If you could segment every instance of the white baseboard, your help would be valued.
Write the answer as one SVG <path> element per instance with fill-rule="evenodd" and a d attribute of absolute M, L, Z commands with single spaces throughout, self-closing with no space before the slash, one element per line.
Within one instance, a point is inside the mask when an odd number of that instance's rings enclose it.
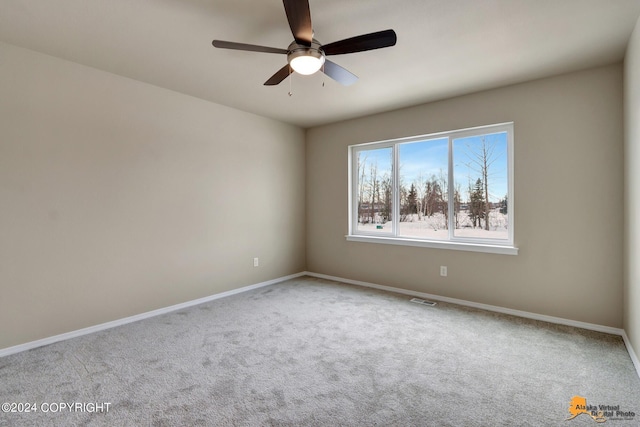
<path fill-rule="evenodd" d="M 93 333 L 179 310 L 255 289 L 268 286 L 303 276 L 308 276 L 360 286 L 372 288 L 439 301 L 451 303 L 526 318 L 602 332 L 621 336 L 636 370 L 640 378 L 640 362 L 631 344 L 625 331 L 621 329 L 583 322 L 490 305 L 414 291 L 371 283 L 311 272 L 302 272 L 224 292 L 124 318 L 61 334 L 2 349 L 0 349 L 0 357 L 6 356 L 43 346 Z"/>
<path fill-rule="evenodd" d="M 307 273 L 302 272 L 294 274 L 228 291 L 174 305 L 116 320 L 73 331 L 45 338 L 2 349 L 0 349 L 0 357 L 6 356 L 43 346 L 93 333 L 164 314 L 190 307 L 244 292 L 278 283 L 305 275 Z"/>
<path fill-rule="evenodd" d="M 311 272 L 304 272 L 308 276 L 350 284 L 372 288 L 413 296 L 417 296 L 425 299 L 445 302 L 506 314 L 563 325 L 570 326 L 621 336 L 637 373 L 640 378 L 640 362 L 624 329 L 616 328 L 595 324 L 540 314 L 474 302 L 403 289 L 371 283 Z"/>
<path fill-rule="evenodd" d="M 637 372 L 639 377 L 640 377 L 640 361 L 634 350 L 628 337 L 626 333 L 623 329 L 622 333 L 622 337 L 626 346 L 627 350 L 632 361 Z"/>
<path fill-rule="evenodd" d="M 308 276 L 341 282 L 361 286 L 373 288 L 428 299 L 481 309 L 489 311 L 512 315 L 525 318 L 580 328 L 622 336 L 624 331 L 621 329 L 595 324 L 556 317 L 491 305 L 453 298 L 414 291 L 382 285 L 321 274 L 310 272 L 305 272 Z"/>

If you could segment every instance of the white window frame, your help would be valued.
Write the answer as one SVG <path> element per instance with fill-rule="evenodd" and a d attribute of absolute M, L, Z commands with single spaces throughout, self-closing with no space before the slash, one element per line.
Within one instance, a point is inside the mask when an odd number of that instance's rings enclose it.
<path fill-rule="evenodd" d="M 514 245 L 514 122 L 503 123 L 430 134 L 351 145 L 348 148 L 348 163 L 349 189 L 348 193 L 349 221 L 348 235 L 344 237 L 349 241 L 436 248 L 513 255 L 517 255 L 518 249 Z M 486 239 L 455 236 L 452 225 L 454 205 L 451 201 L 454 193 L 453 140 L 466 137 L 483 135 L 506 132 L 507 136 L 507 169 L 508 191 L 507 203 L 508 227 L 508 239 Z M 444 138 L 448 138 L 448 178 L 449 222 L 448 227 L 449 235 L 448 240 L 433 240 L 398 236 L 398 227 L 400 214 L 398 155 L 400 144 Z M 392 231 L 384 233 L 374 233 L 358 230 L 358 212 L 357 199 L 358 185 L 357 168 L 358 151 L 392 147 L 393 200 L 392 207 Z"/>

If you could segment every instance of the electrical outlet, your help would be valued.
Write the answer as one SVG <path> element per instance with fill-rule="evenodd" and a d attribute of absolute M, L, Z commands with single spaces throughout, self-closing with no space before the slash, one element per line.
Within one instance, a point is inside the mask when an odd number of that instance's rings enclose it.
<path fill-rule="evenodd" d="M 447 268 L 447 266 L 440 266 L 440 276 L 446 277 L 448 273 Z"/>
<path fill-rule="evenodd" d="M 260 258 L 257 257 L 253 258 L 253 265 L 254 267 L 258 267 L 259 265 L 259 259 Z"/>

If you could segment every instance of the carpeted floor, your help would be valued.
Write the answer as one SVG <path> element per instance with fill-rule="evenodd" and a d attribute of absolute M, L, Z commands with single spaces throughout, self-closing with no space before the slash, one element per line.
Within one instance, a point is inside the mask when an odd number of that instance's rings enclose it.
<path fill-rule="evenodd" d="M 609 405 L 637 416 L 607 416 L 606 425 L 640 426 L 640 381 L 620 337 L 534 321 L 443 303 L 431 307 L 410 303 L 407 296 L 304 277 L 207 303 L 195 307 L 21 353 L 0 358 L 0 402 L 33 403 L 37 412 L 23 413 L 0 412 L 0 426 L 479 426 L 584 426 L 597 424 L 587 413 L 567 421 L 571 399 L 575 396 L 585 397 L 588 405 Z M 107 410 L 93 412 L 95 404 L 110 404 Z M 68 411 L 62 404 L 82 404 Z"/>

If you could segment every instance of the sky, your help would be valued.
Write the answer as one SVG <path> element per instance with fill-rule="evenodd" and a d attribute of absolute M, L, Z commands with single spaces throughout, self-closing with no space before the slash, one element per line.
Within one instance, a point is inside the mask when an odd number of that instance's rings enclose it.
<path fill-rule="evenodd" d="M 463 200 L 467 200 L 467 191 L 470 179 L 473 186 L 477 178 L 482 178 L 476 157 L 481 151 L 483 137 L 489 150 L 491 163 L 489 170 L 489 183 L 490 201 L 497 202 L 507 194 L 508 187 L 507 178 L 507 135 L 505 131 L 499 133 L 453 139 L 454 180 L 456 186 L 460 186 Z M 422 181 L 429 179 L 434 175 L 439 178 L 443 173 L 446 180 L 448 171 L 448 138 L 436 138 L 400 144 L 399 149 L 401 181 L 408 187 L 422 175 Z M 392 148 L 382 148 L 361 152 L 361 160 L 366 156 L 367 165 L 377 164 L 379 178 L 387 173 L 391 176 L 392 154 Z M 370 168 L 367 166 L 367 174 Z"/>

